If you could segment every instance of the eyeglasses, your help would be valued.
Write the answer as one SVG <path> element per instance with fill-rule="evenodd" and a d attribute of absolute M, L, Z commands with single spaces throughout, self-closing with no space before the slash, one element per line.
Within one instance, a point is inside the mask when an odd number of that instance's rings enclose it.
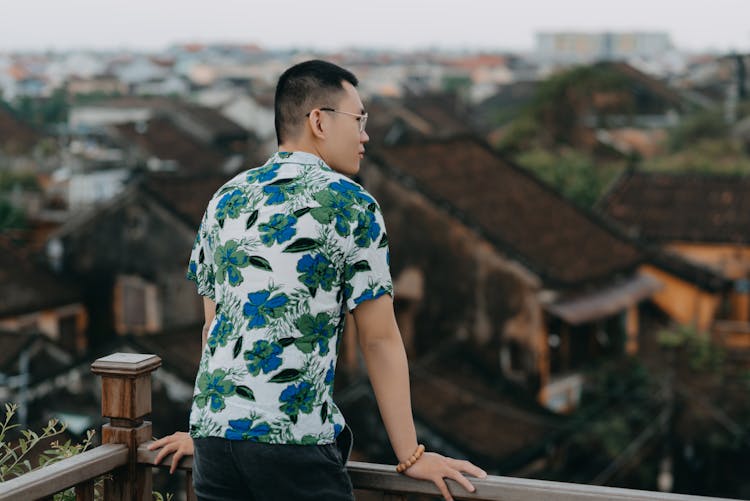
<path fill-rule="evenodd" d="M 326 107 L 322 107 L 318 109 L 321 111 L 327 111 L 331 112 L 344 114 L 356 117 L 359 123 L 359 131 L 361 135 L 365 130 L 366 125 L 368 117 L 368 113 L 360 114 L 337 110 L 332 108 Z M 311 112 L 309 112 L 304 116 L 309 117 Z"/>

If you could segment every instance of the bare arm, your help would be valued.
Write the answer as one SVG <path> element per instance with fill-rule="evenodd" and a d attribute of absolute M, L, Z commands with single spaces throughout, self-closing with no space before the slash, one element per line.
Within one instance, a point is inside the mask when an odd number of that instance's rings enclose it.
<path fill-rule="evenodd" d="M 176 432 L 171 435 L 164 437 L 149 444 L 148 449 L 151 450 L 161 449 L 154 460 L 154 464 L 159 464 L 163 458 L 172 453 L 174 454 L 170 467 L 170 474 L 175 471 L 181 458 L 186 455 L 193 455 L 194 451 L 193 442 L 189 434 L 185 432 Z M 216 310 L 216 303 L 208 297 L 203 297 L 204 316 L 205 318 L 201 337 L 202 341 L 201 346 L 202 353 L 205 349 L 209 333 L 209 328 L 215 316 Z"/>
<path fill-rule="evenodd" d="M 392 298 L 387 294 L 376 299 L 363 302 L 354 310 L 353 315 L 357 326 L 359 346 L 362 351 L 381 415 L 393 449 L 400 463 L 406 461 L 418 447 L 411 406 L 408 363 L 400 333 L 394 315 Z M 487 476 L 484 471 L 467 461 L 457 460 L 432 453 L 425 453 L 421 459 L 405 471 L 408 476 L 434 482 L 447 500 L 452 499 L 443 478 L 451 478 L 458 482 L 469 492 L 474 492 L 474 487 L 460 472 L 465 472 L 480 478 Z"/>
<path fill-rule="evenodd" d="M 209 333 L 209 328 L 215 316 L 216 310 L 216 303 L 208 297 L 203 297 L 203 301 L 204 315 L 205 318 L 204 323 L 202 330 L 202 340 L 201 351 L 202 353 L 205 349 Z"/>

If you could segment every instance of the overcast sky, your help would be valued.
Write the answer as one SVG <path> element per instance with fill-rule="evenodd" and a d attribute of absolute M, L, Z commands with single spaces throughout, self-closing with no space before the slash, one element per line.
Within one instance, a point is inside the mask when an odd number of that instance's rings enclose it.
<path fill-rule="evenodd" d="M 0 50 L 94 48 L 162 49 L 170 44 L 190 41 L 207 42 L 219 41 L 255 43 L 265 47 L 306 47 L 333 49 L 356 46 L 410 49 L 433 47 L 467 49 L 533 49 L 534 33 L 541 30 L 621 31 L 626 30 L 667 31 L 678 47 L 693 50 L 713 49 L 750 51 L 750 0 L 368 0 L 265 0 L 0 0 Z"/>

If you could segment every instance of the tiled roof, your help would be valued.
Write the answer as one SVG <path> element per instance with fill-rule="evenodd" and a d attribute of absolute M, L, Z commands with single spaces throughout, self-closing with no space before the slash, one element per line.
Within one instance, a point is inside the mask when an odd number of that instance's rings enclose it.
<path fill-rule="evenodd" d="M 29 253 L 13 244 L 9 239 L 0 237 L 0 298 L 0 317 L 8 317 L 55 307 L 76 303 L 82 300 L 81 292 L 76 286 L 49 272 L 42 263 L 37 262 Z"/>
<path fill-rule="evenodd" d="M 750 177 L 698 174 L 672 174 L 637 172 L 630 172 L 623 175 L 597 206 L 607 217 L 621 225 L 630 233 L 652 242 L 682 241 L 728 243 L 750 243 Z"/>
<path fill-rule="evenodd" d="M 207 205 L 213 194 L 228 180 L 230 176 L 218 175 L 178 176 L 166 173 L 152 173 L 144 178 L 142 186 L 150 194 L 165 203 L 187 222 L 197 227 L 199 225 Z"/>
<path fill-rule="evenodd" d="M 458 356 L 454 353 L 435 358 L 423 369 L 416 366 L 411 369 L 410 382 L 415 416 L 432 430 L 442 436 L 456 441 L 458 447 L 474 456 L 485 458 L 508 472 L 520 467 L 532 456 L 540 453 L 544 445 L 560 427 L 563 420 L 535 404 L 530 397 L 512 396 L 510 392 L 490 383 L 487 375 L 478 370 L 469 357 Z"/>
<path fill-rule="evenodd" d="M 449 139 L 425 141 L 376 149 L 372 158 L 396 178 L 402 177 L 439 205 L 448 209 L 504 252 L 523 263 L 551 286 L 572 287 L 610 279 L 618 273 L 631 271 L 643 258 L 636 246 L 621 237 L 592 215 L 579 209 L 526 171 L 498 155 L 488 145 L 473 137 L 456 137 Z"/>
<path fill-rule="evenodd" d="M 469 123 L 465 110 L 461 107 L 455 97 L 441 94 L 427 94 L 418 96 L 409 96 L 399 99 L 382 97 L 373 99 L 367 106 L 370 117 L 368 121 L 368 134 L 373 141 L 390 143 L 394 142 L 394 127 L 397 128 L 396 142 L 405 137 L 442 137 L 470 132 Z"/>
<path fill-rule="evenodd" d="M 148 155 L 155 157 L 161 160 L 173 160 L 178 163 L 180 173 L 196 173 L 219 172 L 226 157 L 216 150 L 199 142 L 183 131 L 166 118 L 157 117 L 145 123 L 145 130 L 139 131 L 139 125 L 132 123 L 117 125 L 116 129 L 122 137 L 136 145 Z"/>
<path fill-rule="evenodd" d="M 176 123 L 184 123 L 187 128 L 197 125 L 206 131 L 214 141 L 239 140 L 246 140 L 248 136 L 248 132 L 239 125 L 234 122 L 223 115 L 215 109 L 195 104 L 182 102 L 175 106 L 169 113 Z"/>

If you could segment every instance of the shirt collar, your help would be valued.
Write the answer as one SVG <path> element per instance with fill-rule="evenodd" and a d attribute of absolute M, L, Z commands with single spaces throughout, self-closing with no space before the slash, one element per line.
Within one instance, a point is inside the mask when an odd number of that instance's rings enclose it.
<path fill-rule="evenodd" d="M 286 163 L 290 163 L 302 165 L 316 165 L 326 170 L 333 171 L 321 158 L 314 154 L 302 151 L 286 152 L 282 152 L 280 151 L 273 154 L 266 164 L 273 163 L 281 164 Z"/>

